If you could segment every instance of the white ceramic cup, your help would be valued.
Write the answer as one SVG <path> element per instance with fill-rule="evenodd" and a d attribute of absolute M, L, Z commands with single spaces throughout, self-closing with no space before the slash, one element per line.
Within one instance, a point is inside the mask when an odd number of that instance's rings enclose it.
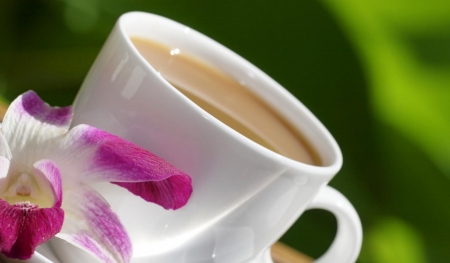
<path fill-rule="evenodd" d="M 307 108 L 281 86 L 256 67 L 228 49 L 207 37 L 181 24 L 153 14 L 134 12 L 121 16 L 101 51 L 85 80 L 75 102 L 73 126 L 83 123 L 98 127 L 131 141 L 158 155 L 190 175 L 193 180 L 193 194 L 187 205 L 180 210 L 168 211 L 156 205 L 141 200 L 124 189 L 110 184 L 100 184 L 95 187 L 107 200 L 118 214 L 130 235 L 134 246 L 133 262 L 184 263 L 226 263 L 271 262 L 270 248 L 306 209 L 319 208 L 332 212 L 337 217 L 338 231 L 335 239 L 329 250 L 316 262 L 354 262 L 359 254 L 362 240 L 361 224 L 357 214 L 347 199 L 327 184 L 341 167 L 342 157 L 338 145 L 326 129 Z M 192 55 L 214 66 L 237 80 L 247 83 L 246 87 L 275 109 L 296 129 L 304 136 L 318 153 L 322 161 L 323 166 L 312 166 L 295 161 L 264 148 L 231 129 L 200 108 L 162 78 L 138 52 L 129 37 L 138 37 L 158 41 Z M 63 262 L 78 262 L 68 246 L 58 245 L 56 252 Z"/>

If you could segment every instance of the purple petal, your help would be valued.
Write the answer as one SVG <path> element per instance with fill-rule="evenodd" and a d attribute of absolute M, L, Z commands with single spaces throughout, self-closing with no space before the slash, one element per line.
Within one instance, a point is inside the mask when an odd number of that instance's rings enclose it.
<path fill-rule="evenodd" d="M 190 177 L 161 158 L 134 144 L 99 129 L 84 125 L 80 125 L 70 129 L 61 152 L 55 152 L 50 158 L 65 165 L 58 165 L 65 170 L 61 170 L 68 182 L 73 181 L 87 184 L 104 181 L 113 182 L 128 189 L 133 193 L 148 201 L 157 203 L 166 208 L 178 209 L 186 203 L 192 193 L 192 183 Z"/>
<path fill-rule="evenodd" d="M 60 207 L 44 208 L 39 208 L 35 205 L 28 203 L 19 203 L 11 205 L 5 201 L 0 199 L 0 251 L 8 257 L 20 259 L 29 259 L 37 246 L 47 241 L 57 234 L 61 229 L 64 219 L 64 212 Z"/>
<path fill-rule="evenodd" d="M 67 215 L 63 228 L 57 236 L 87 251 L 99 259 L 103 262 L 129 262 L 132 254 L 132 248 L 131 241 L 125 229 L 117 217 L 108 204 L 99 194 L 89 187 L 85 186 L 65 192 L 65 200 L 63 204 L 63 208 Z"/>
<path fill-rule="evenodd" d="M 11 104 L 12 110 L 16 111 L 15 114 L 25 114 L 29 115 L 33 117 L 38 121 L 46 123 L 57 126 L 63 126 L 68 127 L 70 124 L 72 116 L 72 110 L 71 106 L 65 107 L 51 107 L 40 98 L 34 91 L 31 90 L 24 93 L 20 96 Z"/>
<path fill-rule="evenodd" d="M 122 139 L 116 136 L 96 128 L 91 127 L 87 127 L 80 142 L 87 145 L 94 146 L 97 148 L 90 164 L 90 171 L 97 172 L 97 175 L 102 176 L 100 180 L 128 182 L 159 181 L 175 175 L 185 174 L 157 156 L 146 150 L 132 143 Z M 93 177 L 90 178 L 95 180 Z"/>
<path fill-rule="evenodd" d="M 161 181 L 135 183 L 121 182 L 112 182 L 115 184 L 125 188 L 134 194 L 149 202 L 157 203 L 166 209 L 173 209 L 175 210 L 184 206 L 187 202 L 192 192 L 192 184 L 191 179 L 188 175 L 181 176 L 173 176 Z"/>
<path fill-rule="evenodd" d="M 54 207 L 61 207 L 62 199 L 62 190 L 61 175 L 59 170 L 55 163 L 49 160 L 40 160 L 33 165 L 35 169 L 33 174 L 37 177 L 44 177 L 48 183 L 53 193 L 55 200 Z"/>

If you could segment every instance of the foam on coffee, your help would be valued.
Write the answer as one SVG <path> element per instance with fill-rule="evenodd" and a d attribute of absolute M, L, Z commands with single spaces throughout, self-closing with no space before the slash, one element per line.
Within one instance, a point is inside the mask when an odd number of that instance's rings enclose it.
<path fill-rule="evenodd" d="M 221 71 L 189 54 L 185 54 L 182 50 L 170 47 L 160 43 L 140 38 L 131 38 L 132 42 L 144 58 L 169 82 L 181 92 L 199 106 L 222 122 L 251 140 L 273 151 L 295 160 L 312 165 L 320 165 L 320 160 L 317 155 L 297 131 L 274 110 L 238 82 Z"/>

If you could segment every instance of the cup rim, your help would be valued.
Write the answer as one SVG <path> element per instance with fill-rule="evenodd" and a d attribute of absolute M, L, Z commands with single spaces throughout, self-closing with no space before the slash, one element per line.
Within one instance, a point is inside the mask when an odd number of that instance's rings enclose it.
<path fill-rule="evenodd" d="M 162 82 L 175 93 L 179 95 L 181 99 L 195 108 L 200 113 L 211 117 L 210 120 L 228 135 L 239 141 L 248 147 L 252 148 L 257 152 L 263 155 L 295 169 L 303 171 L 307 171 L 318 176 L 332 177 L 341 169 L 343 160 L 341 151 L 335 139 L 326 128 L 309 109 L 281 85 L 257 67 L 233 51 L 205 35 L 189 27 L 168 18 L 155 14 L 137 11 L 122 14 L 117 21 L 116 26 L 121 36 L 135 57 L 139 59 L 144 66 L 159 77 Z M 128 22 L 137 20 L 141 22 L 146 19 L 154 19 L 186 32 L 186 30 L 205 45 L 212 49 L 216 49 L 223 53 L 222 57 L 232 60 L 236 67 L 240 66 L 244 66 L 251 69 L 276 92 L 280 95 L 280 99 L 293 105 L 298 113 L 300 114 L 312 124 L 309 136 L 305 134 L 304 129 L 296 128 L 309 143 L 313 149 L 319 156 L 322 159 L 325 154 L 317 146 L 311 136 L 316 136 L 320 137 L 321 144 L 328 148 L 331 161 L 320 165 L 311 165 L 292 159 L 268 149 L 249 139 L 220 121 L 193 102 L 174 87 L 166 80 L 161 76 L 156 71 L 139 52 L 132 42 L 126 28 Z M 286 116 L 277 109 L 278 113 L 284 117 Z M 255 95 L 262 99 L 260 93 Z M 215 65 L 219 69 L 223 69 L 219 66 Z M 270 102 L 264 101 L 272 106 Z"/>

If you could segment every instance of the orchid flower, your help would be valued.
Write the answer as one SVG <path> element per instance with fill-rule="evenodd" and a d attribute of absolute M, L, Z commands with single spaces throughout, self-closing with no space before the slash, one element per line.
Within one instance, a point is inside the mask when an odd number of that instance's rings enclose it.
<path fill-rule="evenodd" d="M 79 125 L 69 129 L 72 116 L 72 107 L 51 107 L 43 101 L 32 91 L 28 91 L 14 100 L 8 109 L 0 128 L 0 252 L 10 258 L 29 259 L 37 246 L 56 236 L 88 252 L 103 262 L 130 262 L 132 255 L 132 246 L 130 238 L 118 217 L 99 193 L 89 186 L 93 183 L 107 181 L 124 188 L 147 201 L 160 205 L 167 209 L 177 209 L 185 205 L 192 192 L 191 178 L 162 159 L 132 143 L 99 129 L 86 125 Z"/>

